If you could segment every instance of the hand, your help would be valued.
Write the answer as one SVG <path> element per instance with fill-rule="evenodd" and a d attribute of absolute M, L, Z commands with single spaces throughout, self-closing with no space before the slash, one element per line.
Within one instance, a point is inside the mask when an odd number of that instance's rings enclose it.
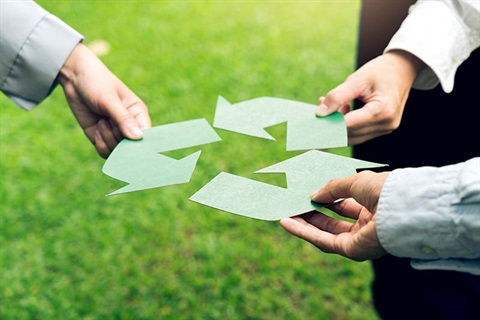
<path fill-rule="evenodd" d="M 405 104 L 412 85 L 418 73 L 424 66 L 423 62 L 408 52 L 397 50 L 382 55 L 370 61 L 348 77 L 346 81 L 332 90 L 324 97 L 319 98 L 318 116 L 326 116 L 337 110 L 345 115 L 345 120 L 348 131 L 349 145 L 356 145 L 377 137 L 388 134 L 397 129 L 400 124 Z M 350 112 L 350 102 L 355 99 L 359 99 L 365 103 L 364 107 Z"/>
<path fill-rule="evenodd" d="M 143 137 L 142 129 L 151 127 L 151 122 L 146 105 L 122 82 L 103 64 L 97 56 L 80 42 L 72 52 L 63 66 L 57 79 L 62 86 L 68 103 L 75 117 L 89 139 L 94 145 L 99 155 L 106 159 L 123 137 L 130 139 L 137 140 Z"/>
<path fill-rule="evenodd" d="M 297 217 L 282 219 L 280 222 L 281 226 L 290 233 L 311 243 L 323 252 L 338 254 L 356 261 L 361 261 L 378 258 L 387 253 L 380 243 L 377 234 L 375 226 L 375 214 L 381 190 L 389 172 L 377 173 L 370 171 L 365 171 L 348 177 L 332 180 L 322 188 L 312 194 L 311 199 L 316 202 L 323 203 L 331 203 L 340 199 L 346 199 L 327 207 L 341 216 L 355 220 L 354 222 L 333 218 L 319 212 L 315 211 Z"/>

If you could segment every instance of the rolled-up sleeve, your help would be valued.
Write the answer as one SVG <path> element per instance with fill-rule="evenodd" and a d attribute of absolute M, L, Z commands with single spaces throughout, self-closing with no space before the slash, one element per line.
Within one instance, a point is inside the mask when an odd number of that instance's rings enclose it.
<path fill-rule="evenodd" d="M 458 68 L 480 44 L 480 0 L 462 0 L 458 1 L 450 0 L 426 0 L 415 3 L 409 10 L 409 14 L 391 40 L 384 52 L 395 50 L 404 50 L 416 56 L 428 66 L 422 70 L 415 80 L 413 87 L 419 89 L 430 89 L 441 83 L 443 90 L 448 93 L 453 90 L 455 74 Z"/>
<path fill-rule="evenodd" d="M 55 16 L 45 10 L 33 1 L 12 1 L 0 0 L 0 90 L 20 107 L 29 110 L 33 108 L 45 99 L 51 92 L 56 84 L 55 80 L 61 68 L 76 45 L 83 39 L 82 35 Z"/>
<path fill-rule="evenodd" d="M 450 269 L 480 274 L 480 158 L 474 158 L 462 163 L 438 168 L 430 167 L 398 169 L 393 171 L 387 179 L 382 190 L 376 214 L 376 224 L 378 236 L 383 247 L 394 256 L 413 258 L 412 266 L 419 269 Z"/>

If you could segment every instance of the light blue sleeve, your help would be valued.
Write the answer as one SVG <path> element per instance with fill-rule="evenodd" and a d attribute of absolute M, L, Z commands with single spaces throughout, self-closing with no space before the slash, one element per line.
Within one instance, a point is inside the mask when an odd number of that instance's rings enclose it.
<path fill-rule="evenodd" d="M 474 158 L 465 162 L 453 165 L 438 168 L 430 167 L 399 169 L 392 171 L 385 183 L 380 197 L 376 215 L 376 224 L 378 236 L 383 247 L 391 254 L 400 257 L 412 257 L 412 267 L 419 269 L 431 269 L 454 270 L 480 274 L 480 158 Z"/>
<path fill-rule="evenodd" d="M 55 80 L 61 68 L 75 46 L 84 38 L 77 32 L 62 21 L 42 8 L 33 1 L 28 0 L 18 1 L 8 1 L 0 0 L 0 90 L 19 106 L 28 110 L 32 109 L 47 97 L 56 85 Z"/>

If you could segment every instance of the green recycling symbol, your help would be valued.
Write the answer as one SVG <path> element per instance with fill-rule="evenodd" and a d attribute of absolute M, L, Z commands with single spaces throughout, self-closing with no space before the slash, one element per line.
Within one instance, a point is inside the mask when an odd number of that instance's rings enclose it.
<path fill-rule="evenodd" d="M 381 167 L 385 165 L 332 154 L 316 149 L 327 149 L 347 146 L 347 132 L 342 113 L 337 112 L 327 117 L 315 117 L 316 106 L 302 102 L 270 97 L 261 97 L 233 104 L 219 96 L 215 112 L 213 127 L 259 138 L 275 140 L 264 128 L 287 122 L 286 151 L 307 151 L 302 154 L 259 170 L 255 173 L 286 173 L 287 188 L 277 186 L 249 179 L 226 172 L 221 172 L 188 199 L 192 201 L 224 211 L 248 217 L 265 220 L 275 220 L 308 212 L 320 207 L 310 201 L 310 193 L 326 184 L 331 179 L 353 174 L 359 169 Z M 129 184 L 107 195 L 112 195 L 189 182 L 199 158 L 201 150 L 179 160 L 168 157 L 160 153 L 221 141 L 222 140 L 204 118 L 162 125 L 144 130 L 144 139 L 137 141 L 125 139 L 120 142 L 105 162 L 103 172 L 111 177 Z"/>

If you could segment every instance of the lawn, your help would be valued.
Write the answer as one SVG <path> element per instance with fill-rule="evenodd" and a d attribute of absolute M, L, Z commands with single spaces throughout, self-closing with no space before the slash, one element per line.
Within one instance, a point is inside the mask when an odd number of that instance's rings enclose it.
<path fill-rule="evenodd" d="M 340 257 L 322 253 L 311 245 L 288 234 L 277 223 L 251 219 L 215 210 L 189 201 L 189 197 L 222 170 L 254 179 L 252 172 L 291 157 L 295 153 L 285 152 L 285 125 L 270 129 L 277 141 L 262 140 L 218 130 L 222 142 L 175 152 L 179 158 L 201 149 L 202 155 L 190 183 L 109 197 L 104 196 L 125 184 L 102 174 L 103 159 L 98 156 L 77 124 L 66 103 L 60 87 L 34 111 L 27 112 L 17 107 L 4 96 L 0 95 L 0 176 L 1 180 L 0 225 L 0 318 L 5 319 L 268 319 L 377 319 L 371 300 L 370 289 L 372 274 L 370 262 L 356 263 Z M 87 45 L 103 40 L 110 44 L 109 52 L 101 57 L 107 66 L 149 105 L 153 126 L 203 117 L 212 124 L 217 97 L 221 95 L 233 103 L 263 96 L 279 97 L 316 104 L 318 97 L 342 82 L 354 68 L 359 1 L 37 1 L 82 33 Z M 284 176 L 262 177 L 269 183 L 284 184 Z M 329 151 L 349 155 L 348 148 Z"/>

